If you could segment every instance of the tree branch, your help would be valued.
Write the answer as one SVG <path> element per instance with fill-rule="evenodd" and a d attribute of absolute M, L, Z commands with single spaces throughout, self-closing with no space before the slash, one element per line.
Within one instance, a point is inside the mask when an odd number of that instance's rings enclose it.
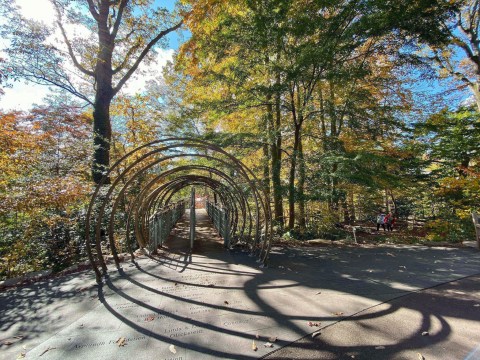
<path fill-rule="evenodd" d="M 121 2 L 119 6 L 118 12 L 111 35 L 112 39 L 115 39 L 117 35 L 120 25 L 123 14 L 123 12 L 128 2 L 128 0 L 121 0 Z"/>
<path fill-rule="evenodd" d="M 131 68 L 127 72 L 119 82 L 113 89 L 114 96 L 123 86 L 128 80 L 131 76 L 136 70 L 141 62 L 148 53 L 153 46 L 162 38 L 171 32 L 176 30 L 180 28 L 183 24 L 183 20 L 179 22 L 179 23 L 172 27 L 160 32 L 155 38 L 150 41 L 141 53 Z"/>
<path fill-rule="evenodd" d="M 79 63 L 73 51 L 73 49 L 69 40 L 66 34 L 66 32 L 61 22 L 61 15 L 60 10 L 57 3 L 53 2 L 55 9 L 57 13 L 57 24 L 59 27 L 61 31 L 63 38 L 68 49 L 68 52 L 72 60 L 75 67 L 83 73 L 89 76 L 94 76 L 93 72 L 86 69 Z"/>
<path fill-rule="evenodd" d="M 90 12 L 95 20 L 98 22 L 99 18 L 99 14 L 96 8 L 95 7 L 95 3 L 94 5 L 93 0 L 87 0 Z"/>
<path fill-rule="evenodd" d="M 123 62 L 117 67 L 113 70 L 113 74 L 115 74 L 122 70 L 126 65 L 127 64 L 130 57 L 140 46 L 140 45 L 139 41 L 137 44 L 132 46 L 128 51 L 124 58 Z"/>

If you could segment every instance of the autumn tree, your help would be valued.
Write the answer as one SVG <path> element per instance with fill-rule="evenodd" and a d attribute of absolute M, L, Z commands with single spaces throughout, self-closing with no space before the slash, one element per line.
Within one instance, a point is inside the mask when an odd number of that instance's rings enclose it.
<path fill-rule="evenodd" d="M 23 18 L 18 11 L 10 14 L 9 19 L 1 33 L 11 42 L 7 52 L 11 77 L 22 78 L 35 83 L 58 87 L 82 99 L 93 107 L 94 154 L 93 158 L 92 173 L 95 182 L 99 183 L 110 162 L 110 146 L 112 134 L 110 115 L 111 101 L 138 70 L 139 64 L 154 61 L 155 49 L 165 44 L 166 35 L 180 28 L 182 24 L 177 15 L 156 4 L 154 0 L 84 0 L 80 1 L 62 0 L 50 0 L 56 15 L 55 23 L 51 27 L 39 22 Z"/>
<path fill-rule="evenodd" d="M 428 184 L 429 192 L 432 195 L 430 199 L 422 199 L 422 201 L 430 205 L 429 217 L 434 220 L 429 228 L 432 238 L 440 238 L 456 241 L 462 240 L 468 236 L 473 236 L 473 230 L 471 220 L 471 211 L 479 211 L 480 177 L 480 123 L 479 114 L 473 106 L 470 108 L 462 107 L 454 111 L 450 111 L 445 109 L 431 116 L 423 122 L 418 123 L 415 128 L 416 134 L 423 149 L 424 159 L 423 173 L 429 175 L 424 181 Z"/>
<path fill-rule="evenodd" d="M 0 276 L 10 276 L 28 271 L 52 267 L 58 269 L 69 264 L 83 253 L 81 242 L 83 231 L 82 215 L 90 192 L 88 155 L 92 149 L 89 141 L 91 124 L 91 117 L 79 108 L 63 102 L 56 98 L 52 98 L 47 106 L 34 108 L 29 114 L 19 112 L 0 114 L 0 144 L 2 148 L 0 159 L 0 254 L 2 258 Z"/>
<path fill-rule="evenodd" d="M 447 19 L 451 5 L 448 1 L 401 2 L 373 1 L 359 3 L 354 1 L 305 3 L 301 1 L 271 1 L 266 0 L 241 3 L 216 2 L 214 8 L 209 1 L 191 2 L 191 11 L 186 23 L 193 35 L 182 49 L 181 55 L 189 60 L 186 70 L 190 79 L 192 100 L 210 111 L 218 108 L 217 117 L 226 119 L 231 109 L 248 108 L 263 109 L 264 122 L 257 121 L 259 130 L 270 147 L 263 151 L 263 157 L 272 159 L 269 169 L 265 169 L 263 177 L 273 183 L 275 218 L 283 220 L 281 209 L 284 179 L 280 179 L 282 152 L 286 151 L 290 162 L 288 172 L 288 228 L 293 228 L 297 219 L 299 227 L 304 227 L 304 205 L 305 166 L 303 147 L 304 128 L 308 122 L 318 123 L 323 113 L 325 134 L 321 136 L 323 147 L 334 152 L 333 145 L 341 149 L 339 138 L 345 123 L 355 124 L 363 105 L 353 106 L 367 83 L 356 83 L 369 75 L 369 66 L 364 59 L 374 59 L 388 43 L 375 39 L 394 38 L 401 44 L 418 38 L 434 43 L 446 39 L 446 33 L 438 24 Z M 400 45 L 387 55 L 391 59 L 395 59 L 395 51 Z M 337 166 L 333 163 L 329 173 L 334 174 Z M 212 101 L 212 93 L 218 101 Z"/>

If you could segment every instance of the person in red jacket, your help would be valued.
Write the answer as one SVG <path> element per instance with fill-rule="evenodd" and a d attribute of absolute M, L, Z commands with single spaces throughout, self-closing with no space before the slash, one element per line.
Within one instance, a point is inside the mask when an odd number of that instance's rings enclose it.
<path fill-rule="evenodd" d="M 391 213 L 387 213 L 385 217 L 384 218 L 384 229 L 386 226 L 387 231 L 392 231 L 390 230 L 391 218 Z"/>
<path fill-rule="evenodd" d="M 393 231 L 394 226 L 396 222 L 396 217 L 392 214 L 391 218 L 390 231 Z"/>
<path fill-rule="evenodd" d="M 395 221 L 395 219 L 393 213 L 388 213 L 385 217 L 384 221 L 388 232 L 393 230 L 393 225 Z"/>

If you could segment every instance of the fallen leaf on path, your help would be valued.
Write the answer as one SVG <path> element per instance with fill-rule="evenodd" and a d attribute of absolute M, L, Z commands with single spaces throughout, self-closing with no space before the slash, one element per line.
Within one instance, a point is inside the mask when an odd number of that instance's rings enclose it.
<path fill-rule="evenodd" d="M 145 320 L 146 322 L 150 322 L 154 320 L 155 318 L 155 316 L 154 315 L 150 315 L 148 316 L 147 316 Z"/>
<path fill-rule="evenodd" d="M 337 312 L 333 313 L 333 315 L 340 316 L 344 314 L 343 312 Z"/>
<path fill-rule="evenodd" d="M 317 292 L 316 295 L 322 294 L 321 293 L 321 292 Z"/>
<path fill-rule="evenodd" d="M 174 354 L 178 353 L 177 352 L 177 351 L 174 345 L 173 344 L 169 346 L 169 351 L 173 353 Z"/>
<path fill-rule="evenodd" d="M 312 338 L 314 338 L 322 333 L 321 332 L 320 330 L 317 331 L 313 332 L 311 335 Z"/>
<path fill-rule="evenodd" d="M 42 356 L 46 353 L 51 350 L 56 349 L 55 347 L 48 347 L 47 349 L 42 352 L 39 356 Z"/>
<path fill-rule="evenodd" d="M 424 356 L 420 353 L 417 353 L 418 357 L 419 360 L 425 360 Z"/>
<path fill-rule="evenodd" d="M 313 322 L 309 321 L 308 324 L 310 327 L 315 327 L 313 326 L 317 327 L 320 326 L 321 323 L 319 322 Z"/>
<path fill-rule="evenodd" d="M 274 337 L 270 337 L 269 340 L 269 342 L 273 343 L 277 341 L 277 337 L 275 335 Z"/>
<path fill-rule="evenodd" d="M 224 301 L 224 304 L 227 305 L 230 303 L 228 301 Z"/>
<path fill-rule="evenodd" d="M 120 347 L 122 347 L 126 345 L 126 338 L 124 337 L 120 337 L 116 342 L 116 344 Z"/>
<path fill-rule="evenodd" d="M 273 348 L 273 344 L 269 342 L 268 342 L 263 345 L 266 347 Z"/>
<path fill-rule="evenodd" d="M 257 348 L 255 341 L 252 341 L 252 349 L 253 351 L 257 351 L 258 350 L 258 346 Z"/>
<path fill-rule="evenodd" d="M 429 334 L 429 332 L 425 331 L 424 332 L 423 331 L 421 335 L 424 336 L 428 336 Z"/>
<path fill-rule="evenodd" d="M 380 350 L 385 349 L 385 347 L 383 346 L 376 346 L 375 349 Z"/>

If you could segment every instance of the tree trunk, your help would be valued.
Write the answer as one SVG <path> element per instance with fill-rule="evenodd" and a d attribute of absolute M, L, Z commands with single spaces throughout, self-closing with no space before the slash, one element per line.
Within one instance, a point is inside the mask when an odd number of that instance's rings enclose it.
<path fill-rule="evenodd" d="M 98 58 L 95 68 L 96 95 L 93 107 L 94 143 L 95 148 L 92 169 L 92 174 L 94 182 L 98 184 L 101 180 L 104 174 L 109 170 L 110 160 L 110 149 L 112 133 L 110 118 L 110 107 L 114 94 L 112 83 L 113 76 L 112 65 L 112 57 L 114 45 L 113 39 L 110 34 L 108 26 L 109 8 L 108 2 L 101 2 L 99 10 L 98 28 L 99 48 Z M 106 179 L 106 184 L 110 180 Z"/>
<path fill-rule="evenodd" d="M 298 192 L 297 190 L 298 197 L 298 205 L 299 209 L 298 216 L 298 222 L 300 230 L 303 234 L 306 228 L 305 209 L 304 189 L 305 181 L 305 164 L 304 159 L 303 146 L 301 137 L 299 137 L 298 154 Z"/>
<path fill-rule="evenodd" d="M 348 200 L 350 219 L 352 223 L 355 222 L 356 218 L 356 213 L 354 197 L 354 192 L 353 190 L 348 192 Z"/>
<path fill-rule="evenodd" d="M 271 144 L 271 177 L 273 189 L 274 213 L 274 224 L 282 230 L 284 227 L 284 216 L 283 201 L 281 179 L 281 159 L 282 155 L 281 150 L 282 145 L 281 124 L 280 95 L 277 91 L 275 98 L 275 118 L 274 127 L 272 130 L 273 138 Z M 276 81 L 278 83 L 281 81 L 278 74 Z M 270 108 L 272 119 L 273 117 L 273 107 Z"/>
<path fill-rule="evenodd" d="M 295 176 L 297 164 L 298 151 L 300 136 L 300 127 L 295 125 L 294 138 L 294 144 L 293 151 L 291 159 L 291 164 L 289 176 L 289 193 L 288 197 L 289 203 L 289 219 L 288 226 L 289 230 L 293 229 L 295 224 Z"/>
<path fill-rule="evenodd" d="M 480 112 L 480 82 L 476 82 L 476 83 L 469 85 L 469 88 L 472 93 L 473 93 L 478 111 Z M 480 75 L 478 75 L 479 77 L 480 79 Z"/>
<path fill-rule="evenodd" d="M 267 198 L 268 206 L 270 206 L 269 200 L 270 198 L 270 178 L 269 157 L 269 147 L 267 141 L 268 135 L 267 135 L 263 142 L 263 148 L 262 146 L 263 154 L 263 182 L 265 194 Z M 268 129 L 265 130 L 268 131 Z"/>
<path fill-rule="evenodd" d="M 93 114 L 94 136 L 94 157 L 92 167 L 92 173 L 93 179 L 96 184 L 99 184 L 104 174 L 108 171 L 110 163 L 110 151 L 111 137 L 112 133 L 109 112 L 111 99 L 105 98 L 100 98 L 95 101 Z M 108 178 L 106 183 L 109 183 Z"/>

